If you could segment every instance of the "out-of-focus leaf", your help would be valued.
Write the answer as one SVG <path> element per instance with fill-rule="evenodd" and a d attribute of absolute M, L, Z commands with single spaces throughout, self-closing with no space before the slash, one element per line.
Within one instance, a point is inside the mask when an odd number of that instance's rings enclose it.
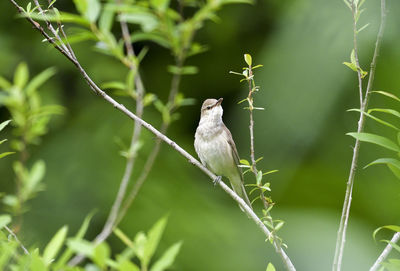
<path fill-rule="evenodd" d="M 165 12 L 169 5 L 170 0 L 150 0 L 150 2 L 151 6 L 158 10 L 158 11 L 163 13 L 164 12 Z"/>
<path fill-rule="evenodd" d="M 5 152 L 0 154 L 0 159 L 12 154 L 16 153 L 14 152 Z"/>
<path fill-rule="evenodd" d="M 78 12 L 82 15 L 83 15 L 88 11 L 86 10 L 90 7 L 89 6 L 88 0 L 73 0 L 75 6 Z"/>
<path fill-rule="evenodd" d="M 1 229 L 11 222 L 11 216 L 9 215 L 0 215 L 0 229 Z"/>
<path fill-rule="evenodd" d="M 26 186 L 26 193 L 36 192 L 34 191 L 37 190 L 38 186 L 39 182 L 40 183 L 44 176 L 46 167 L 45 166 L 45 162 L 41 160 L 39 160 L 33 165 L 25 184 Z"/>
<path fill-rule="evenodd" d="M 5 121 L 1 123 L 0 124 L 0 131 L 2 131 L 11 121 L 12 120 L 9 120 Z"/>
<path fill-rule="evenodd" d="M 78 240 L 82 239 L 87 231 L 88 228 L 91 220 L 94 214 L 94 212 L 90 212 L 85 218 L 80 228 L 77 233 L 72 239 Z M 63 253 L 60 257 L 56 264 L 54 265 L 54 269 L 57 270 L 62 266 L 70 259 L 73 254 L 73 250 L 72 249 L 68 247 Z"/>
<path fill-rule="evenodd" d="M 29 71 L 27 66 L 26 63 L 20 63 L 17 67 L 14 76 L 14 84 L 20 88 L 21 89 L 23 89 L 25 86 L 29 78 Z"/>
<path fill-rule="evenodd" d="M 183 242 L 177 242 L 167 249 L 164 253 L 153 265 L 150 270 L 151 271 L 163 271 L 172 266 L 173 263 L 180 250 L 182 243 Z"/>
<path fill-rule="evenodd" d="M 90 242 L 86 240 L 81 239 L 77 239 L 73 238 L 74 239 L 68 239 L 67 244 L 69 248 L 70 248 L 75 252 L 79 254 L 82 254 L 91 258 L 93 257 L 95 246 Z"/>
<path fill-rule="evenodd" d="M 367 133 L 358 133 L 354 132 L 356 133 L 347 133 L 347 135 L 349 135 L 361 141 L 376 144 L 393 151 L 400 152 L 400 149 L 398 145 L 389 139 L 378 135 Z"/>
<path fill-rule="evenodd" d="M 95 263 L 103 270 L 106 266 L 106 263 L 110 256 L 110 249 L 108 245 L 104 242 L 96 246 L 94 249 L 93 257 L 92 258 Z"/>
<path fill-rule="evenodd" d="M 8 242 L 7 245 L 0 246 L 1 250 L 0 257 L 0 270 L 5 270 L 5 268 L 4 268 L 11 258 L 12 257 L 18 252 L 16 252 L 18 245 L 18 243 L 16 242 Z"/>
<path fill-rule="evenodd" d="M 381 240 L 384 242 L 390 244 L 393 248 L 399 252 L 400 252 L 400 246 L 395 243 L 388 240 Z"/>
<path fill-rule="evenodd" d="M 0 77 L 0 89 L 6 90 L 10 88 L 11 88 L 12 85 L 11 84 L 8 80 L 1 76 Z"/>
<path fill-rule="evenodd" d="M 400 270 L 400 260 L 398 259 L 389 259 L 388 262 L 382 262 L 381 265 L 385 267 L 388 271 L 396 271 Z"/>
<path fill-rule="evenodd" d="M 101 84 L 102 88 L 107 89 L 111 89 L 126 90 L 126 86 L 125 83 L 118 81 L 110 81 L 112 82 L 108 82 Z"/>
<path fill-rule="evenodd" d="M 143 260 L 143 264 L 147 267 L 151 259 L 154 254 L 157 247 L 164 231 L 167 221 L 167 217 L 165 216 L 156 222 L 149 231 L 147 235 L 147 240 L 146 244 L 144 248 Z"/>
<path fill-rule="evenodd" d="M 35 251 L 35 252 L 31 254 L 30 268 L 28 269 L 31 271 L 47 271 L 48 269 L 44 261 L 40 256 L 37 249 L 36 251 Z"/>
<path fill-rule="evenodd" d="M 99 19 L 99 28 L 101 32 L 109 32 L 111 31 L 114 19 L 115 12 L 110 8 L 106 7 L 108 6 L 106 4 L 103 9 L 102 13 Z"/>
<path fill-rule="evenodd" d="M 34 77 L 27 85 L 25 90 L 27 95 L 30 96 L 34 90 L 35 91 L 39 87 L 46 81 L 56 73 L 56 69 L 52 67 L 49 68 L 43 71 Z"/>
<path fill-rule="evenodd" d="M 150 41 L 155 43 L 161 46 L 166 48 L 170 48 L 170 41 L 160 34 L 159 34 L 152 32 L 146 33 L 141 32 L 137 33 L 133 33 L 131 36 L 131 40 L 132 42 L 145 41 Z"/>
<path fill-rule="evenodd" d="M 252 4 L 255 2 L 252 0 L 221 0 L 220 3 L 224 5 L 227 4 L 237 4 L 241 3 L 246 4 Z"/>
<path fill-rule="evenodd" d="M 47 12 L 45 17 L 41 14 L 35 12 L 25 16 L 33 18 L 31 19 L 40 20 L 46 20 L 52 22 L 56 22 L 60 21 L 66 23 L 75 23 L 83 26 L 88 27 L 90 26 L 90 22 L 88 20 L 81 16 L 74 14 L 65 12 L 61 12 L 58 14 L 56 14 L 50 10 L 51 11 Z"/>
<path fill-rule="evenodd" d="M 123 260 L 119 265 L 118 270 L 121 271 L 140 271 L 140 268 L 136 265 L 128 260 Z"/>
<path fill-rule="evenodd" d="M 66 236 L 67 236 L 68 228 L 67 226 L 63 226 L 54 236 L 45 248 L 43 254 L 43 261 L 44 259 L 46 265 L 48 265 L 52 262 L 64 243 Z"/>
<path fill-rule="evenodd" d="M 122 20 L 128 22 L 128 23 L 139 24 L 144 32 L 149 32 L 153 30 L 157 27 L 159 23 L 157 17 L 152 14 L 148 12 L 140 11 L 142 12 L 132 13 L 124 13 L 120 15 L 119 16 L 119 20 Z"/>
<path fill-rule="evenodd" d="M 268 263 L 268 265 L 266 271 L 276 271 L 276 270 L 272 263 Z"/>
<path fill-rule="evenodd" d="M 87 3 L 88 7 L 85 13 L 85 17 L 91 22 L 93 23 L 96 22 L 101 10 L 101 5 L 99 0 L 84 0 L 88 2 Z"/>
<path fill-rule="evenodd" d="M 400 102 L 400 98 L 399 98 L 395 95 L 391 93 L 383 91 L 372 91 L 372 93 L 377 93 L 391 98 L 395 100 Z"/>
<path fill-rule="evenodd" d="M 122 232 L 123 231 L 118 228 L 117 228 L 113 231 L 116 236 L 127 246 L 133 248 L 134 246 L 133 240 L 132 242 L 129 237 Z"/>
<path fill-rule="evenodd" d="M 144 253 L 147 242 L 147 238 L 145 234 L 142 232 L 138 232 L 135 237 L 134 242 L 134 251 L 135 253 L 141 261 L 142 263 L 144 260 Z"/>
<path fill-rule="evenodd" d="M 179 67 L 171 65 L 169 65 L 167 69 L 170 73 L 174 74 L 183 75 L 187 75 L 194 74 L 198 73 L 198 68 L 195 66 L 189 66 Z"/>

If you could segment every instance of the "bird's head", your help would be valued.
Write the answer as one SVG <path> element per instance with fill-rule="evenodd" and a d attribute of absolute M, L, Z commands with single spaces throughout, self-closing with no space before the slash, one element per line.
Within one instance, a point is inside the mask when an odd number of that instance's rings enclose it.
<path fill-rule="evenodd" d="M 201 109 L 201 121 L 217 121 L 222 120 L 223 110 L 221 104 L 223 100 L 223 98 L 221 98 L 217 100 L 215 99 L 206 99 L 203 103 Z"/>

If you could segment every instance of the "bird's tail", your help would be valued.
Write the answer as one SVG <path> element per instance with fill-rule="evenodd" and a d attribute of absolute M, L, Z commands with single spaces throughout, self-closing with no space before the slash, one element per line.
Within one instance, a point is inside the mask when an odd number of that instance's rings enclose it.
<path fill-rule="evenodd" d="M 249 199 L 246 192 L 245 188 L 241 179 L 241 178 L 235 178 L 230 180 L 231 185 L 235 193 L 242 198 L 251 209 L 252 209 L 252 207 Z M 240 205 L 239 206 L 243 212 L 244 211 Z"/>

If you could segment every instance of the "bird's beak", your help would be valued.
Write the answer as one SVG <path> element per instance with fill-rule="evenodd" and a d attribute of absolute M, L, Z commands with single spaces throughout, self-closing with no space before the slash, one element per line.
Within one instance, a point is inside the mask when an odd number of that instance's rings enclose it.
<path fill-rule="evenodd" d="M 222 105 L 221 104 L 223 100 L 223 98 L 221 98 L 217 100 L 216 106 L 218 105 Z"/>

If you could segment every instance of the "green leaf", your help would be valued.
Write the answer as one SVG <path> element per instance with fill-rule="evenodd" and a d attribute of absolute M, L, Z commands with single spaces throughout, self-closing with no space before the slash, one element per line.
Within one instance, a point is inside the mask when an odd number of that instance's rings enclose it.
<path fill-rule="evenodd" d="M 380 158 L 370 163 L 366 166 L 363 168 L 366 168 L 372 165 L 379 164 L 386 164 L 388 167 L 396 177 L 400 179 L 400 161 L 396 159 L 390 158 Z"/>
<path fill-rule="evenodd" d="M 110 257 L 110 249 L 108 245 L 104 242 L 102 243 L 101 243 L 95 247 L 93 256 L 92 258 L 95 263 L 103 270 L 106 266 L 107 259 L 108 261 Z"/>
<path fill-rule="evenodd" d="M 5 152 L 0 154 L 0 159 L 12 154 L 16 153 L 14 152 Z"/>
<path fill-rule="evenodd" d="M 276 271 L 276 270 L 272 263 L 268 263 L 268 265 L 266 271 Z"/>
<path fill-rule="evenodd" d="M 257 185 L 261 184 L 263 174 L 261 170 L 257 172 L 256 179 Z"/>
<path fill-rule="evenodd" d="M 391 93 L 383 91 L 372 91 L 372 93 L 377 93 L 391 98 L 395 100 L 400 102 L 400 98 L 399 98 L 395 95 Z"/>
<path fill-rule="evenodd" d="M 380 230 L 384 229 L 388 229 L 395 232 L 400 232 L 400 226 L 394 225 L 385 225 L 387 226 L 383 226 L 376 229 L 373 233 L 373 239 L 376 240 L 376 235 Z"/>
<path fill-rule="evenodd" d="M 6 79 L 4 77 L 0 76 L 0 89 L 9 90 L 7 89 L 11 88 L 12 84 Z"/>
<path fill-rule="evenodd" d="M 14 76 L 14 84 L 21 89 L 23 89 L 25 86 L 29 78 L 29 71 L 26 63 L 21 62 L 17 67 Z"/>
<path fill-rule="evenodd" d="M 343 62 L 344 66 L 345 65 L 354 71 L 357 72 L 357 66 L 355 64 L 348 62 Z"/>
<path fill-rule="evenodd" d="M 143 265 L 147 267 L 151 259 L 154 254 L 157 247 L 164 231 L 167 221 L 167 216 L 164 216 L 164 217 L 157 221 L 149 231 L 147 235 L 147 241 L 144 248 L 143 261 Z"/>
<path fill-rule="evenodd" d="M 43 160 L 39 160 L 33 165 L 25 184 L 26 184 L 26 189 L 28 193 L 33 192 L 38 189 L 38 185 L 42 180 L 45 174 L 45 168 L 46 170 L 45 163 Z"/>
<path fill-rule="evenodd" d="M 384 242 L 390 244 L 393 248 L 399 252 L 400 252 L 400 246 L 397 245 L 397 244 L 387 240 L 381 240 Z M 400 264 L 400 260 L 399 263 Z M 400 267 L 400 265 L 398 266 Z"/>
<path fill-rule="evenodd" d="M 52 67 L 43 71 L 39 74 L 34 77 L 27 85 L 25 90 L 27 95 L 29 96 L 36 90 L 45 82 L 56 73 L 56 69 Z"/>
<path fill-rule="evenodd" d="M 5 121 L 1 123 L 0 124 L 0 131 L 2 131 L 11 121 L 12 120 L 9 120 Z"/>
<path fill-rule="evenodd" d="M 143 264 L 144 258 L 144 251 L 146 246 L 147 240 L 147 239 L 146 235 L 142 232 L 141 231 L 137 233 L 134 239 L 134 252 L 138 257 Z"/>
<path fill-rule="evenodd" d="M 352 49 L 350 57 L 351 63 L 356 66 L 357 66 L 357 64 L 355 56 L 355 51 L 356 50 Z"/>
<path fill-rule="evenodd" d="M 136 265 L 128 260 L 123 260 L 119 265 L 118 270 L 121 271 L 140 271 L 140 268 Z"/>
<path fill-rule="evenodd" d="M 38 250 L 36 250 L 34 254 L 33 252 L 31 255 L 30 268 L 27 270 L 34 271 L 47 271 L 48 269 L 44 261 L 39 255 Z"/>
<path fill-rule="evenodd" d="M 228 4 L 237 4 L 241 3 L 246 4 L 252 4 L 255 2 L 252 0 L 222 0 L 219 2 L 223 5 Z"/>
<path fill-rule="evenodd" d="M 170 48 L 170 42 L 168 39 L 163 36 L 159 34 L 150 32 L 151 33 L 145 33 L 141 32 L 139 33 L 133 33 L 131 36 L 131 41 L 135 43 L 135 42 L 144 41 L 150 41 L 155 43 L 161 46 L 166 48 Z"/>
<path fill-rule="evenodd" d="M 250 66 L 252 65 L 252 58 L 250 54 L 244 54 L 244 59 L 247 65 Z"/>
<path fill-rule="evenodd" d="M 91 220 L 94 214 L 94 212 L 90 212 L 85 218 L 84 221 L 81 226 L 74 238 L 70 238 L 73 239 L 78 240 L 82 239 L 87 231 L 88 228 Z M 72 249 L 68 247 L 63 253 L 60 257 L 56 264 L 54 266 L 54 270 L 58 270 L 67 263 L 67 262 L 71 257 L 73 255 L 73 251 Z"/>
<path fill-rule="evenodd" d="M 127 246 L 133 248 L 134 246 L 133 240 L 132 242 L 129 237 L 122 232 L 123 231 L 118 228 L 117 228 L 113 230 L 114 234 Z"/>
<path fill-rule="evenodd" d="M 78 12 L 82 15 L 83 15 L 87 12 L 88 6 L 88 1 L 86 0 L 73 0 L 75 6 Z"/>
<path fill-rule="evenodd" d="M 198 72 L 198 68 L 195 66 L 189 66 L 179 67 L 171 65 L 169 65 L 167 69 L 169 72 L 173 74 L 184 75 L 196 74 Z"/>
<path fill-rule="evenodd" d="M 385 113 L 390 114 L 399 118 L 400 118 L 400 112 L 397 111 L 392 109 L 378 108 L 372 108 L 374 109 L 370 109 L 369 108 L 368 113 L 375 112 L 381 112 Z"/>
<path fill-rule="evenodd" d="M 5 226 L 11 222 L 11 216 L 9 215 L 0 215 L 0 229 L 4 228 Z"/>
<path fill-rule="evenodd" d="M 376 117 L 366 112 L 363 113 L 363 114 L 368 117 L 384 125 L 396 130 L 397 131 L 399 131 L 400 129 L 395 126 L 392 124 Z M 347 111 L 352 111 L 361 112 L 361 110 L 357 109 L 351 109 Z"/>
<path fill-rule="evenodd" d="M 79 254 L 82 254 L 91 258 L 92 256 L 93 258 L 95 246 L 90 242 L 82 239 L 80 240 L 73 238 L 75 239 L 68 239 L 67 243 L 68 247 L 72 249 L 75 252 Z"/>
<path fill-rule="evenodd" d="M 68 230 L 68 226 L 63 226 L 54 236 L 44 249 L 43 258 L 47 266 L 52 262 L 57 254 L 61 248 L 64 242 L 67 235 Z"/>
<path fill-rule="evenodd" d="M 66 23 L 75 23 L 83 26 L 88 27 L 90 26 L 90 22 L 84 17 L 75 14 L 64 12 L 56 13 L 52 11 L 46 12 L 46 16 L 43 16 L 43 14 L 36 13 L 30 13 L 29 16 L 26 15 L 22 17 L 29 17 L 33 19 L 40 20 L 46 20 L 52 22 L 56 22 L 60 21 Z"/>
<path fill-rule="evenodd" d="M 158 25 L 159 24 L 158 20 L 156 16 L 148 12 L 144 11 L 138 11 L 134 13 L 124 13 L 120 15 L 119 16 L 119 20 L 129 22 L 127 23 L 139 24 L 144 32 L 150 32 L 155 29 Z"/>
<path fill-rule="evenodd" d="M 165 12 L 169 5 L 169 0 L 150 0 L 150 2 L 151 6 L 155 8 L 157 10 L 162 13 Z"/>
<path fill-rule="evenodd" d="M 398 145 L 389 139 L 378 135 L 367 133 L 358 133 L 354 132 L 356 133 L 347 133 L 347 135 L 349 135 L 361 141 L 376 144 L 393 151 L 400 152 L 400 149 Z"/>
<path fill-rule="evenodd" d="M 153 265 L 150 270 L 151 271 L 163 271 L 172 266 L 173 263 L 180 250 L 182 243 L 183 242 L 177 242 L 167 249 L 164 253 Z"/>
<path fill-rule="evenodd" d="M 96 22 L 101 10 L 101 5 L 99 0 L 84 0 L 88 2 L 87 3 L 88 7 L 86 13 L 85 11 L 85 16 L 88 20 L 89 21 L 93 23 Z"/>
<path fill-rule="evenodd" d="M 240 162 L 241 164 L 245 165 L 250 166 L 250 163 L 245 159 L 241 159 Z"/>
<path fill-rule="evenodd" d="M 110 8 L 107 7 L 107 4 L 103 9 L 102 13 L 99 20 L 99 28 L 101 32 L 111 32 L 112 27 L 114 19 L 115 11 Z"/>

